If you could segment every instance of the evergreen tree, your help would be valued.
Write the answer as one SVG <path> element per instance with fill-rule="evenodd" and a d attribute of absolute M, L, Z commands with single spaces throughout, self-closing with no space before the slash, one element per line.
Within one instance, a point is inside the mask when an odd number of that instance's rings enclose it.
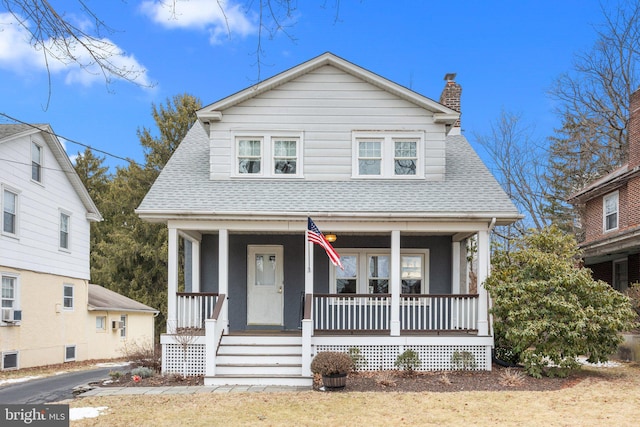
<path fill-rule="evenodd" d="M 156 319 L 156 337 L 165 328 L 167 302 L 167 266 L 168 254 L 166 225 L 142 221 L 134 212 L 167 162 L 196 119 L 195 114 L 202 102 L 192 96 L 184 94 L 167 99 L 166 106 L 152 106 L 152 114 L 159 131 L 158 136 L 154 136 L 150 130 L 145 128 L 137 132 L 145 153 L 145 165 L 139 165 L 133 161 L 126 167 L 118 168 L 115 174 L 105 187 L 96 195 L 101 213 L 105 219 L 97 239 L 92 242 L 92 256 L 91 275 L 94 282 L 159 310 L 160 314 Z M 95 184 L 89 180 L 90 186 Z"/>

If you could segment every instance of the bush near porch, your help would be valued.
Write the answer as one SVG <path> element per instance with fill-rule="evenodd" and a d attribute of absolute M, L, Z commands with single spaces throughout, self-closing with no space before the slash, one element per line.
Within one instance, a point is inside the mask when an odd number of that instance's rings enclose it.
<path fill-rule="evenodd" d="M 578 246 L 573 236 L 564 234 L 557 228 L 553 226 L 539 232 L 534 232 L 514 242 L 511 250 L 498 249 L 493 256 L 492 272 L 485 285 L 493 300 L 494 327 L 497 345 L 502 345 L 513 352 L 529 374 L 536 377 L 544 375 L 565 375 L 571 370 L 579 368 L 577 357 L 583 355 L 587 357 L 589 362 L 604 362 L 615 352 L 622 339 L 621 332 L 629 330 L 634 326 L 635 315 L 628 297 L 616 291 L 604 282 L 593 280 L 589 270 L 580 266 Z"/>

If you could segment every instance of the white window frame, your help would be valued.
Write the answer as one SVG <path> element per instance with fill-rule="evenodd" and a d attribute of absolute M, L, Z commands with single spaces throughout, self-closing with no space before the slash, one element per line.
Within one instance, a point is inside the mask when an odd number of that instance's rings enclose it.
<path fill-rule="evenodd" d="M 425 140 L 423 132 L 410 131 L 406 132 L 401 131 L 395 132 L 378 131 L 380 132 L 352 131 L 352 178 L 365 179 L 423 179 L 425 166 L 424 158 L 425 148 Z M 381 170 L 379 175 L 364 174 L 360 174 L 359 163 L 360 157 L 359 142 L 381 141 Z M 395 173 L 395 142 L 410 141 L 416 142 L 416 173 L 413 175 L 401 175 Z"/>
<path fill-rule="evenodd" d="M 74 286 L 75 285 L 67 283 L 63 284 L 63 305 L 62 303 L 63 310 L 68 311 L 72 311 L 74 310 L 75 302 L 75 293 Z M 70 296 L 66 294 L 66 289 L 71 289 L 71 294 Z M 66 305 L 66 301 L 70 301 L 72 305 L 68 306 Z"/>
<path fill-rule="evenodd" d="M 66 252 L 71 252 L 71 222 L 72 216 L 70 212 L 61 209 L 59 212 L 59 232 L 58 236 L 59 244 L 59 250 Z M 62 246 L 62 235 L 63 231 L 62 222 L 63 217 L 67 218 L 66 242 L 66 246 Z"/>
<path fill-rule="evenodd" d="M 233 165 L 232 176 L 245 179 L 249 178 L 277 178 L 282 179 L 303 178 L 303 133 L 295 131 L 282 131 L 278 132 L 266 131 L 264 132 L 236 132 L 232 133 L 233 148 Z M 242 140 L 257 140 L 261 141 L 261 148 L 260 157 L 261 167 L 259 173 L 241 173 L 239 169 L 239 142 Z M 282 141 L 296 141 L 296 156 L 291 158 L 296 161 L 296 173 L 284 174 L 275 172 L 275 142 Z"/>
<path fill-rule="evenodd" d="M 10 273 L 4 273 L 4 272 L 0 274 L 0 311 L 6 308 L 14 310 L 20 310 L 20 283 L 18 274 Z M 2 296 L 2 289 L 3 283 L 5 278 L 13 279 L 13 292 L 12 307 L 4 307 L 2 303 L 5 300 Z M 0 314 L 0 325 L 13 325 L 13 323 L 2 322 L 1 311 Z"/>
<path fill-rule="evenodd" d="M 370 256 L 387 256 L 391 259 L 391 254 L 390 250 L 376 248 L 374 249 L 360 249 L 353 248 L 349 249 L 339 249 L 340 257 L 349 256 L 356 256 L 358 260 L 356 283 L 356 294 L 365 294 L 376 295 L 369 292 L 369 284 L 368 286 L 369 275 L 368 264 Z M 407 248 L 401 250 L 401 256 L 419 255 L 422 256 L 422 273 L 421 294 L 429 294 L 429 249 L 419 249 Z M 337 292 L 336 286 L 337 272 L 337 268 L 330 263 L 330 282 L 329 293 L 334 294 Z M 348 292 L 340 295 L 349 296 Z M 391 277 L 389 277 L 389 287 L 391 282 Z M 391 270 L 389 274 L 395 274 Z"/>
<path fill-rule="evenodd" d="M 19 369 L 20 365 L 19 364 L 19 351 L 6 351 L 1 354 L 2 358 L 0 362 L 2 365 L 1 367 L 3 371 L 6 370 L 15 370 Z M 5 367 L 5 357 L 9 355 L 15 355 L 16 357 L 16 366 L 14 367 Z"/>
<path fill-rule="evenodd" d="M 122 323 L 122 328 L 120 328 L 120 338 L 122 339 L 126 339 L 127 333 L 126 331 L 128 326 L 127 324 L 128 320 L 128 316 L 125 314 L 121 314 L 120 319 L 121 325 Z"/>
<path fill-rule="evenodd" d="M 107 316 L 101 315 L 97 315 L 95 319 L 96 319 L 96 332 L 106 332 L 107 330 Z"/>
<path fill-rule="evenodd" d="M 12 237 L 16 238 L 19 236 L 20 226 L 20 191 L 14 188 L 4 185 L 2 185 L 0 189 L 1 190 L 0 203 L 2 216 L 0 219 L 0 226 L 1 224 L 0 233 L 3 235 Z M 5 204 L 5 192 L 13 194 L 15 197 L 15 212 L 13 213 L 14 217 L 14 228 L 13 232 L 9 231 L 5 231 L 5 219 L 4 221 L 6 205 Z"/>
<path fill-rule="evenodd" d="M 616 191 L 603 196 L 602 205 L 603 230 L 605 233 L 617 230 L 619 228 L 620 220 L 620 216 L 619 191 Z M 613 212 L 607 213 L 607 201 L 614 198 L 615 198 L 616 210 Z M 615 227 L 607 228 L 607 217 L 613 214 L 615 213 L 616 217 L 616 222 Z"/>
<path fill-rule="evenodd" d="M 44 180 L 43 174 L 44 170 L 44 151 L 43 144 L 35 141 L 31 141 L 31 163 L 30 161 L 31 167 L 31 181 L 42 185 Z M 39 179 L 34 179 L 33 174 L 34 166 L 38 166 Z M 34 150 L 36 147 L 38 150 L 39 158 L 39 162 L 34 162 Z"/>
<path fill-rule="evenodd" d="M 71 344 L 73 345 L 65 345 L 64 348 L 64 362 L 68 362 L 75 361 L 77 358 L 77 348 L 75 344 Z M 73 349 L 73 355 L 72 357 L 68 357 L 68 351 L 69 349 Z"/>

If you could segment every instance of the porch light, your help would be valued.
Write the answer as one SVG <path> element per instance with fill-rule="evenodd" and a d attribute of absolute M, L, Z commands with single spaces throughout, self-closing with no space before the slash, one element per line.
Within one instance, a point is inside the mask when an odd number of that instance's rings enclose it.
<path fill-rule="evenodd" d="M 337 240 L 337 236 L 334 234 L 326 234 L 325 237 L 328 242 L 332 243 L 336 241 Z"/>

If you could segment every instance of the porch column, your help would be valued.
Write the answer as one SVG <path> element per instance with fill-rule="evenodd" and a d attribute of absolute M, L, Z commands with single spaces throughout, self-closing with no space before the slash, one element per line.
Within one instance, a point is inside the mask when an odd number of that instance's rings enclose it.
<path fill-rule="evenodd" d="M 400 230 L 393 230 L 391 233 L 391 265 L 390 290 L 391 294 L 390 327 L 390 336 L 399 336 L 401 328 L 400 325 L 400 301 L 401 279 L 400 234 Z"/>
<path fill-rule="evenodd" d="M 313 299 L 311 299 L 311 318 L 309 319 L 303 318 L 301 322 L 302 332 L 302 357 L 301 370 L 302 376 L 311 376 L 310 366 L 312 358 L 311 356 L 312 346 L 312 338 L 314 326 L 313 319 Z M 313 263 L 314 248 L 314 244 L 307 239 L 307 232 L 305 232 L 305 284 L 304 289 L 305 297 L 304 301 L 306 302 L 306 295 L 313 295 L 313 290 L 314 286 L 313 279 L 314 261 Z M 303 309 L 303 316 L 304 314 L 304 307 Z"/>
<path fill-rule="evenodd" d="M 484 284 L 489 274 L 490 262 L 490 247 L 489 230 L 482 230 L 478 232 L 477 254 L 478 260 L 477 283 L 477 290 L 479 295 L 478 302 L 478 336 L 485 336 L 489 334 L 488 321 L 488 296 Z"/>
<path fill-rule="evenodd" d="M 219 232 L 219 246 L 218 250 L 219 254 L 218 265 L 218 294 L 223 294 L 229 296 L 228 270 L 229 260 L 229 244 L 228 229 L 221 229 Z M 218 322 L 223 322 L 225 334 L 229 332 L 228 319 L 228 303 L 224 303 Z"/>
<path fill-rule="evenodd" d="M 451 289 L 452 294 L 461 294 L 461 246 L 462 242 L 458 241 L 453 241 L 452 244 L 452 291 Z"/>
<path fill-rule="evenodd" d="M 166 333 L 172 333 L 177 327 L 177 298 L 176 294 L 178 289 L 178 230 L 174 227 L 168 224 L 168 299 L 167 316 Z"/>
<path fill-rule="evenodd" d="M 192 288 L 192 292 L 196 293 L 201 291 L 200 270 L 200 254 L 201 242 L 198 240 L 191 240 L 191 247 L 192 254 L 191 262 L 192 260 L 191 268 Z"/>

